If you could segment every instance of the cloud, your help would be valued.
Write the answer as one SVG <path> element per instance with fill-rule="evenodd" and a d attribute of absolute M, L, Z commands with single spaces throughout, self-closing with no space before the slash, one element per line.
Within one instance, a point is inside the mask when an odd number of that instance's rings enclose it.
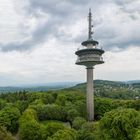
<path fill-rule="evenodd" d="M 140 41 L 140 30 L 139 26 L 140 20 L 140 16 L 139 1 L 137 0 L 129 1 L 131 0 L 108 0 L 104 1 L 100 0 L 51 0 L 52 1 L 44 0 L 23 0 L 25 1 L 17 0 L 3 0 L 4 6 L 0 5 L 0 15 L 2 20 L 0 22 L 0 68 L 0 85 L 24 84 L 33 83 L 39 83 L 63 81 L 85 81 L 85 68 L 75 65 L 76 57 L 74 53 L 81 44 L 81 42 L 87 39 L 88 30 L 87 16 L 89 8 L 92 8 L 94 29 L 94 39 L 99 41 L 99 47 L 102 47 L 106 52 L 104 56 L 105 60 L 105 64 L 96 66 L 95 73 L 96 71 L 95 77 L 98 79 L 125 80 L 136 79 L 140 77 L 139 72 Z"/>
<path fill-rule="evenodd" d="M 136 46 L 140 46 L 140 37 L 139 39 L 140 33 L 140 29 L 138 28 L 140 21 L 140 14 L 137 15 L 137 18 L 131 18 L 132 14 L 134 16 L 136 15 L 135 10 L 135 6 L 130 8 L 133 8 L 133 11 L 131 11 L 131 17 L 129 12 L 125 11 L 124 4 L 123 5 L 121 4 L 116 5 L 115 3 L 107 3 L 107 4 L 102 6 L 101 9 L 99 19 L 96 30 L 96 35 L 99 39 L 102 45 L 108 50 L 113 48 L 114 47 L 118 47 L 123 49 L 127 48 L 132 45 Z M 132 1 L 128 4 L 131 5 Z M 140 9 L 139 11 L 136 12 L 140 12 Z M 108 8 L 109 7 L 111 8 Z M 104 15 L 101 15 L 102 14 Z"/>
<path fill-rule="evenodd" d="M 26 32 L 26 37 L 19 41 L 4 43 L 1 46 L 1 51 L 7 52 L 8 51 L 24 51 L 39 47 L 39 45 L 45 43 L 51 38 L 55 38 L 58 40 L 63 41 L 76 42 L 80 44 L 87 35 L 85 32 L 87 32 L 86 15 L 89 7 L 91 7 L 96 14 L 94 22 L 95 26 L 95 39 L 98 39 L 101 43 L 101 44 L 105 49 L 109 49 L 118 46 L 116 47 L 122 48 L 126 48 L 132 45 L 136 45 L 136 46 L 140 44 L 140 38 L 139 40 L 140 32 L 139 24 L 140 20 L 140 11 L 137 6 L 139 2 L 135 0 L 136 1 L 131 1 L 109 0 L 105 2 L 97 1 L 87 0 L 89 1 L 82 0 L 78 0 L 74 1 L 74 0 L 68 1 L 62 0 L 61 2 L 58 0 L 47 1 L 45 0 L 30 0 L 25 2 L 26 4 L 20 10 L 18 7 L 18 11 L 21 10 L 25 12 L 18 12 L 23 14 L 24 19 L 21 24 L 24 30 L 21 29 L 21 31 Z M 74 31 L 70 32 L 78 22 L 81 22 L 77 28 L 81 31 L 80 34 Z M 33 31 L 31 21 L 33 19 L 35 19 L 36 25 Z"/>
<path fill-rule="evenodd" d="M 105 63 L 103 65 L 95 66 L 95 71 L 96 73 L 95 78 L 100 79 L 106 79 L 122 81 L 129 80 L 138 80 L 140 77 L 139 70 L 140 72 L 140 52 L 139 54 L 140 50 L 139 45 L 138 47 L 132 46 L 131 47 L 124 49 L 126 50 L 114 52 L 110 51 L 107 51 L 104 56 Z"/>

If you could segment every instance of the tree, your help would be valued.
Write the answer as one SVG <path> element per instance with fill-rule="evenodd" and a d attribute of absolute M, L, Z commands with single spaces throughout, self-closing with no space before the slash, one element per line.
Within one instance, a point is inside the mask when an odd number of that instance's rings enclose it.
<path fill-rule="evenodd" d="M 60 120 L 64 121 L 66 117 L 66 113 L 63 108 L 63 107 L 60 106 L 55 104 L 48 104 L 47 106 L 46 104 L 45 111 L 46 115 L 45 113 L 47 119 L 52 120 Z"/>
<path fill-rule="evenodd" d="M 23 100 L 24 101 L 17 100 L 14 104 L 20 111 L 21 113 L 25 111 L 25 110 L 28 106 L 28 102 Z"/>
<path fill-rule="evenodd" d="M 50 92 L 50 94 L 46 93 L 42 95 L 42 99 L 45 105 L 46 104 L 51 104 L 55 102 L 55 98 L 54 97 Z"/>
<path fill-rule="evenodd" d="M 108 112 L 115 108 L 115 106 L 113 104 L 113 100 L 104 98 L 95 98 L 95 119 L 98 119 L 96 120 L 101 119 L 105 112 Z"/>
<path fill-rule="evenodd" d="M 43 121 L 46 120 L 55 120 L 66 121 L 66 113 L 64 109 L 62 109 L 64 108 L 56 104 L 51 104 L 43 105 L 39 104 L 35 106 L 32 106 L 30 107 L 34 109 L 38 112 L 37 113 L 39 120 Z"/>
<path fill-rule="evenodd" d="M 78 111 L 76 109 L 72 109 L 68 111 L 67 114 L 67 119 L 70 123 L 72 126 L 72 122 L 74 119 L 75 118 L 79 116 L 80 116 Z"/>
<path fill-rule="evenodd" d="M 82 100 L 84 99 L 76 101 L 74 103 L 76 109 L 80 114 L 80 116 L 86 118 L 87 117 L 86 104 L 86 99 Z"/>
<path fill-rule="evenodd" d="M 25 123 L 20 125 L 19 134 L 21 140 L 41 140 L 42 136 L 41 137 L 41 133 L 40 129 L 41 131 L 39 123 L 34 120 L 29 120 L 31 121 L 25 122 Z"/>
<path fill-rule="evenodd" d="M 58 94 L 56 101 L 56 104 L 63 106 L 64 106 L 66 101 L 66 97 L 65 94 Z"/>
<path fill-rule="evenodd" d="M 135 140 L 134 138 L 136 131 L 140 126 L 140 113 L 133 109 L 124 109 L 118 108 L 120 109 L 116 109 L 109 112 L 105 113 L 104 117 L 101 120 L 99 126 L 99 135 L 101 140 L 131 140 Z"/>
<path fill-rule="evenodd" d="M 27 109 L 23 114 L 21 117 L 19 122 L 20 122 L 19 132 L 19 136 L 21 140 L 41 140 L 42 137 L 41 132 L 40 124 L 38 123 L 37 118 L 36 111 L 32 109 Z"/>
<path fill-rule="evenodd" d="M 0 126 L 3 126 L 4 127 L 9 131 L 13 133 L 16 133 L 18 129 L 19 123 L 18 125 L 18 120 L 20 116 L 20 111 L 15 107 L 11 106 L 7 106 L 0 111 Z"/>
<path fill-rule="evenodd" d="M 41 127 L 42 139 L 45 140 L 49 137 L 50 137 L 56 133 L 56 132 L 60 130 L 64 130 L 65 128 L 65 127 L 62 123 L 58 122 L 54 122 L 50 121 L 52 122 L 47 122 L 47 124 L 43 124 Z"/>

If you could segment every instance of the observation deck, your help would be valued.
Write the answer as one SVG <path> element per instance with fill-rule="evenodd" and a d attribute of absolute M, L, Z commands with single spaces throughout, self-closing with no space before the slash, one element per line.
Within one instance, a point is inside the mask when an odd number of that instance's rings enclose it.
<path fill-rule="evenodd" d="M 78 65 L 93 66 L 97 64 L 101 64 L 104 63 L 102 56 L 102 55 L 104 52 L 104 50 L 96 48 L 84 48 L 86 49 L 81 49 L 76 51 L 75 53 L 78 57 L 76 63 Z"/>

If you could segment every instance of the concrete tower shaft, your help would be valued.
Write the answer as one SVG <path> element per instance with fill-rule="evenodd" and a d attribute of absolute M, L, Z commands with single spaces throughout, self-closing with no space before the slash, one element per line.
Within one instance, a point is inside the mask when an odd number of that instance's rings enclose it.
<path fill-rule="evenodd" d="M 93 67 L 87 67 L 87 91 L 86 95 L 87 93 L 86 97 L 87 107 L 87 112 L 88 120 L 90 121 L 94 120 L 94 99 L 93 101 L 94 97 L 94 93 L 93 95 L 94 92 L 93 89 L 94 91 L 93 86 Z"/>

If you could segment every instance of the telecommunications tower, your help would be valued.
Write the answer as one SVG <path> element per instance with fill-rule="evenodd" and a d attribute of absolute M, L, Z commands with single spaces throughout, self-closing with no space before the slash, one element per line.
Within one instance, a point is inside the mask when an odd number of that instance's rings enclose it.
<path fill-rule="evenodd" d="M 98 41 L 93 40 L 92 35 L 93 34 L 92 27 L 93 29 L 92 20 L 92 16 L 91 9 L 89 9 L 89 13 L 88 20 L 89 24 L 88 29 L 88 39 L 82 43 L 83 48 L 77 50 L 75 53 L 78 57 L 76 63 L 78 65 L 82 65 L 86 66 L 87 72 L 87 91 L 86 95 L 87 105 L 87 112 L 89 122 L 94 120 L 94 96 L 93 79 L 93 69 L 95 65 L 104 63 L 102 56 L 102 55 L 104 52 L 105 51 L 97 47 L 98 43 L 99 45 Z"/>

